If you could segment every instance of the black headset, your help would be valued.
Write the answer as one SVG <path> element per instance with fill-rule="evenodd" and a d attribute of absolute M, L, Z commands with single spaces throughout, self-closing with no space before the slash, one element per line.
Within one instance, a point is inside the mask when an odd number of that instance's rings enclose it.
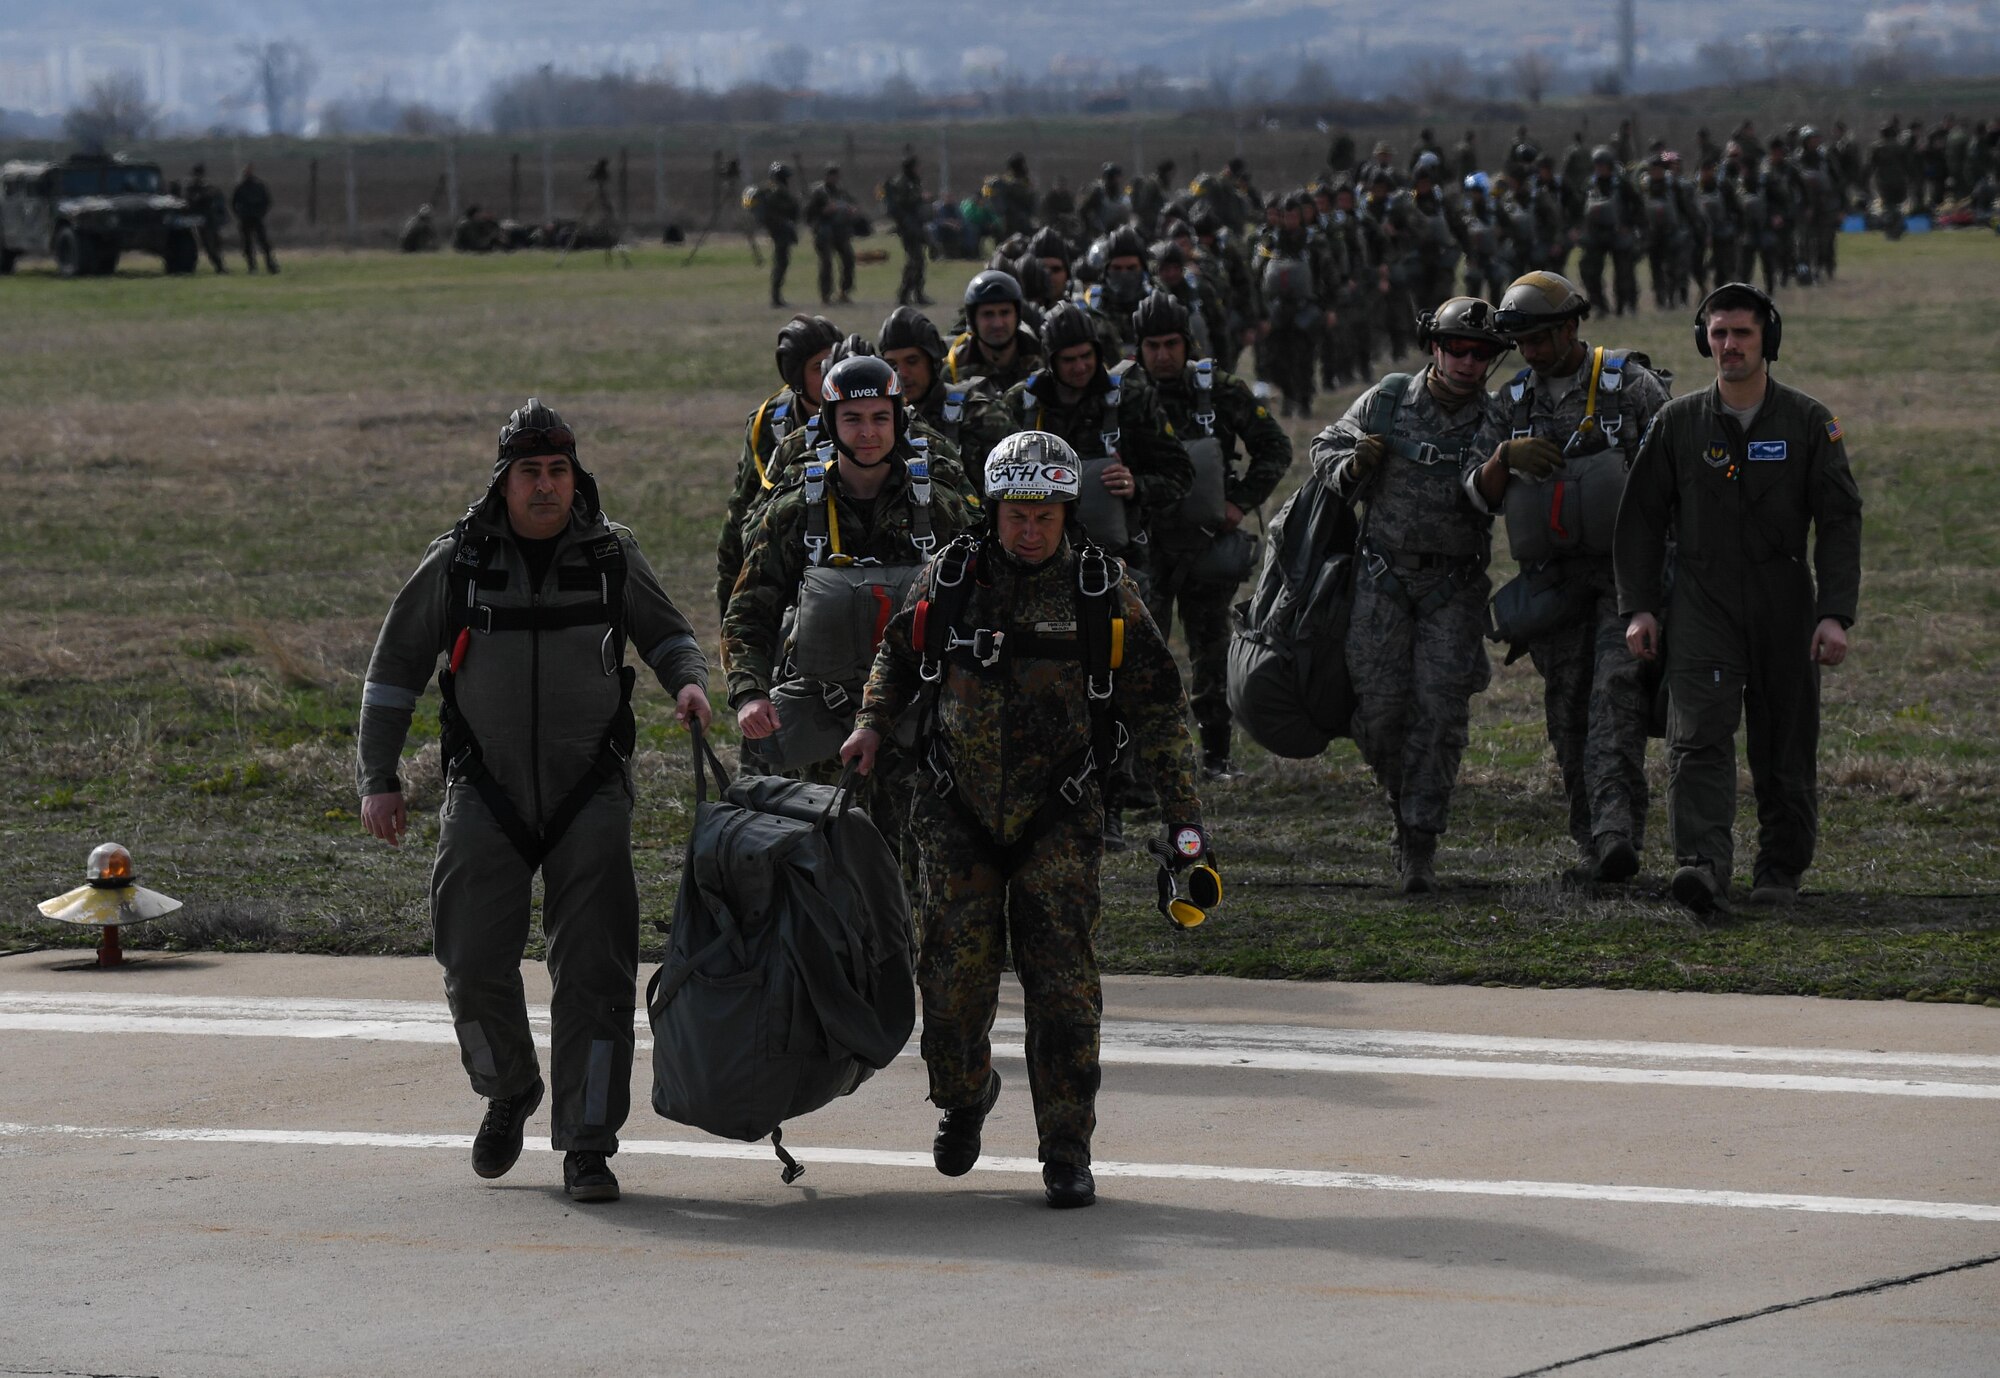
<path fill-rule="evenodd" d="M 1762 341 L 1762 357 L 1767 363 L 1778 360 L 1782 336 L 1782 317 L 1774 300 L 1770 295 L 1753 285 L 1745 282 L 1734 282 L 1719 286 L 1705 296 L 1696 309 L 1693 331 L 1697 352 L 1704 358 L 1712 357 L 1712 350 L 1706 335 L 1706 317 L 1714 300 L 1725 293 L 1742 293 L 1752 297 L 1763 320 Z"/>

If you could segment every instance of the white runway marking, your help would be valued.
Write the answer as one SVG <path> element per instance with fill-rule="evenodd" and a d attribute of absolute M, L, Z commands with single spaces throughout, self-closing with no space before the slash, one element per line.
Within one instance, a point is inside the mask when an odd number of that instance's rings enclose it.
<path fill-rule="evenodd" d="M 1103 1027 L 1103 1061 L 1108 1065 L 1207 1067 L 1330 1074 L 1410 1076 L 2000 1100 L 2000 1083 L 1974 1079 L 2000 1071 L 2000 1056 L 1606 1040 L 1543 1039 L 1405 1030 L 1344 1030 L 1297 1026 L 1109 1021 Z M 0 992 L 0 1030 L 94 1034 L 330 1039 L 449 1044 L 454 1040 L 449 1014 L 439 1002 Z M 1019 1061 L 1021 1020 L 999 1020 L 995 1055 Z M 1883 1075 L 1851 1075 L 1733 1070 L 1748 1064 L 1831 1067 Z M 530 1010 L 538 1041 L 547 1047 L 547 1007 Z"/>
<path fill-rule="evenodd" d="M 1099 1161 L 1092 1168 L 1100 1178 L 1169 1181 L 1202 1181 L 1303 1189 L 1507 1197 L 1643 1205 L 1789 1211 L 1826 1214 L 2000 1223 L 2000 1205 L 1563 1182 L 1430 1179 L 1365 1173 L 1165 1163 Z M 154 1142 L 268 1146 L 470 1151 L 469 1135 L 205 1128 L 109 1128 L 0 1122 L 0 1137 L 60 1136 Z M 768 1146 L 717 1141 L 625 1140 L 619 1153 L 775 1163 Z M 787 1145 L 805 1163 L 934 1171 L 929 1153 L 798 1146 Z M 986 1157 L 977 1164 L 975 1172 L 1039 1176 L 1041 1163 L 1027 1158 Z M 532 1151 L 554 1151 L 530 1144 Z"/>

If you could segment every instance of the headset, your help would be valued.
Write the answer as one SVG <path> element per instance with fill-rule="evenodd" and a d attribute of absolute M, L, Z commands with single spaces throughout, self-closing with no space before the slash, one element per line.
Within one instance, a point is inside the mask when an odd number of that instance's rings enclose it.
<path fill-rule="evenodd" d="M 1725 293 L 1742 293 L 1752 297 L 1763 321 L 1762 340 L 1762 357 L 1767 363 L 1778 360 L 1782 336 L 1782 317 L 1774 300 L 1770 295 L 1753 285 L 1745 282 L 1733 282 L 1719 286 L 1705 296 L 1696 309 L 1693 329 L 1696 351 L 1705 359 L 1713 356 L 1706 334 L 1706 317 L 1714 300 Z"/>

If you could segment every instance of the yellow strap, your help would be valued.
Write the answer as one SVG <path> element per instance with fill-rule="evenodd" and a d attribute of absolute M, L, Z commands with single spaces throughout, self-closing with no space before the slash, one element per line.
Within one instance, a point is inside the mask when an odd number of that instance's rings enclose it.
<path fill-rule="evenodd" d="M 1125 632 L 1125 619 L 1118 617 L 1111 620 L 1111 645 L 1109 661 L 1110 668 L 1114 670 L 1122 668 Z"/>
<path fill-rule="evenodd" d="M 1605 348 L 1600 346 L 1593 349 L 1591 375 L 1588 390 L 1584 421 L 1590 422 L 1596 415 L 1599 393 L 1599 386 L 1604 364 Z"/>
<path fill-rule="evenodd" d="M 758 455 L 758 438 L 762 431 L 764 419 L 771 404 L 780 394 L 771 394 L 760 406 L 753 421 L 750 438 L 751 455 L 761 486 L 768 491 L 773 486 L 767 475 L 766 466 L 763 459 Z"/>
<path fill-rule="evenodd" d="M 829 531 L 829 550 L 831 555 L 838 556 L 842 553 L 837 507 L 832 493 L 829 489 L 825 501 L 827 510 Z"/>

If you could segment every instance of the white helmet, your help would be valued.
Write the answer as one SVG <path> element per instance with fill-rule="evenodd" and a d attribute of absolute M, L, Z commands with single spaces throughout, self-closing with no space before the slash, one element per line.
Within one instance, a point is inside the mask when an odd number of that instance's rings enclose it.
<path fill-rule="evenodd" d="M 1075 502 L 1080 498 L 1081 466 L 1074 449 L 1059 436 L 1044 431 L 1032 430 L 1011 434 L 996 445 L 985 461 L 984 486 L 988 502 Z"/>

